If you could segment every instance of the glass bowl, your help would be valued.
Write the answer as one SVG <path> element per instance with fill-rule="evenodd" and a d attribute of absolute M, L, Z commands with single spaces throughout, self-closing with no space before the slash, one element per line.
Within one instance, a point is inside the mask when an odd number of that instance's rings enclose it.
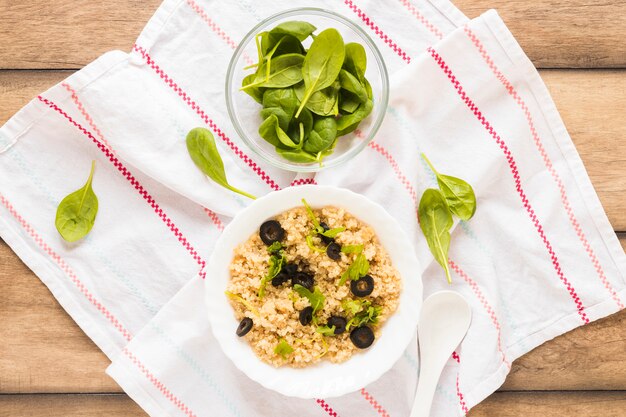
<path fill-rule="evenodd" d="M 266 19 L 254 27 L 241 42 L 235 51 L 229 65 L 226 80 L 226 103 L 230 118 L 237 132 L 244 142 L 258 155 L 276 167 L 294 172 L 315 172 L 338 165 L 349 160 L 365 148 L 374 137 L 382 123 L 388 103 L 389 91 L 388 73 L 381 54 L 370 37 L 357 25 L 339 14 L 316 8 L 298 8 L 276 14 Z M 339 137 L 333 153 L 324 158 L 322 163 L 297 163 L 286 160 L 276 152 L 274 146 L 265 141 L 258 133 L 258 129 L 263 120 L 260 115 L 261 105 L 244 92 L 240 90 L 243 78 L 255 70 L 244 68 L 257 61 L 257 53 L 255 37 L 258 33 L 269 30 L 281 23 L 290 20 L 306 21 L 317 27 L 316 34 L 328 28 L 336 28 L 343 38 L 345 43 L 356 42 L 364 46 L 367 58 L 367 67 L 365 75 L 371 85 L 374 105 L 371 114 L 363 120 L 355 132 Z M 308 50 L 312 41 L 309 36 L 303 43 Z"/>

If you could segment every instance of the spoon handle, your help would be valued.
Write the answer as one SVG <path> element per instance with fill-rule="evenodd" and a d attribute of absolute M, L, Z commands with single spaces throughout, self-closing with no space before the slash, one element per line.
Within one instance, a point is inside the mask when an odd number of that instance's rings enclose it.
<path fill-rule="evenodd" d="M 418 381 L 418 385 L 410 417 L 429 417 L 431 407 L 434 395 L 441 370 L 435 369 L 438 367 L 428 366 L 424 366 L 420 373 L 420 376 Z"/>

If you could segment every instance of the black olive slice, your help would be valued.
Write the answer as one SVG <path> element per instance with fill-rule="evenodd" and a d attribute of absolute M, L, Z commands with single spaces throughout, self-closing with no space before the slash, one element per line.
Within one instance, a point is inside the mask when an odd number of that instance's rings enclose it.
<path fill-rule="evenodd" d="M 365 326 L 361 326 L 356 328 L 351 331 L 350 335 L 350 339 L 356 347 L 361 349 L 365 349 L 371 346 L 373 342 L 375 337 L 373 331 L 369 327 Z"/>
<path fill-rule="evenodd" d="M 260 227 L 259 234 L 262 241 L 268 246 L 275 242 L 282 241 L 285 235 L 285 231 L 277 220 L 270 220 L 263 223 Z"/>
<path fill-rule="evenodd" d="M 237 336 L 241 337 L 246 335 L 251 329 L 253 325 L 253 322 L 251 318 L 246 317 L 241 320 L 241 321 L 236 331 Z"/>
<path fill-rule="evenodd" d="M 369 295 L 373 292 L 374 286 L 374 282 L 373 278 L 369 275 L 365 275 L 357 280 L 351 281 L 350 287 L 353 294 L 358 297 L 364 297 Z"/>

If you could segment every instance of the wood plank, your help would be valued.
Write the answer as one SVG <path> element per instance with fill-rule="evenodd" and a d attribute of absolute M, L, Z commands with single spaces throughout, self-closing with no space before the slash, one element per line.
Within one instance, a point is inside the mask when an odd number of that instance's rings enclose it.
<path fill-rule="evenodd" d="M 67 395 L 57 394 L 55 395 L 0 395 L 0 417 L 100 417 L 104 416 L 111 417 L 144 417 L 148 415 L 134 402 L 128 396 L 119 394 L 107 395 L 83 395 L 71 394 Z"/>
<path fill-rule="evenodd" d="M 38 278 L 27 269 L 4 243 L 0 242 L 0 302 L 0 341 L 0 393 L 59 393 L 120 392 L 120 387 L 102 371 L 108 366 L 108 360 L 62 309 Z M 511 390 L 568 390 L 589 389 L 626 390 L 626 309 L 620 313 L 575 330 L 546 343 L 514 362 L 511 374 L 503 388 Z M 621 244 L 626 248 L 626 237 Z"/>
<path fill-rule="evenodd" d="M 161 1 L 157 0 L 136 1 L 114 0 L 107 2 L 95 2 L 88 0 L 43 0 L 24 2 L 1 0 L 2 22 L 0 26 L 0 68 L 30 68 L 80 68 L 101 54 L 112 49 L 128 50 Z M 456 5 L 469 16 L 474 17 L 490 8 L 496 8 L 500 13 L 536 65 L 543 67 L 626 67 L 626 44 L 622 41 L 626 33 L 626 21 L 625 4 L 623 0 L 572 0 L 565 2 L 554 0 L 455 0 Z M 345 13 L 348 17 L 354 18 L 346 8 Z"/>
<path fill-rule="evenodd" d="M 622 122 L 626 105 L 626 71 L 614 70 L 589 71 L 581 70 L 543 70 L 542 75 L 551 92 L 589 173 L 591 179 L 609 216 L 611 222 L 615 230 L 626 231 L 626 212 L 623 208 L 623 197 L 626 192 L 626 165 L 623 160 L 626 153 L 626 124 Z M 0 125 L 10 117 L 22 106 L 39 93 L 69 75 L 71 71 L 0 71 Z"/>
<path fill-rule="evenodd" d="M 496 9 L 529 57 L 538 68 L 622 68 L 626 66 L 626 44 L 623 40 L 626 33 L 626 3 L 622 0 L 570 0 L 565 2 L 560 0 L 453 0 L 454 4 L 470 18 L 476 17 L 488 9 Z"/>
<path fill-rule="evenodd" d="M 468 417 L 569 417 L 573 416 L 580 417 L 624 417 L 626 408 L 626 392 L 565 392 L 543 393 L 536 392 L 526 393 L 495 393 L 468 413 Z"/>
<path fill-rule="evenodd" d="M 578 417 L 623 417 L 626 406 L 626 392 L 600 392 L 510 393 L 494 393 L 469 413 L 468 417 L 570 417 L 574 415 Z M 85 395 L 73 394 L 67 395 L 57 394 L 55 395 L 8 395 L 0 396 L 0 416 L 13 417 L 88 417 L 106 416 L 113 417 L 142 417 L 147 415 L 126 395 Z"/>

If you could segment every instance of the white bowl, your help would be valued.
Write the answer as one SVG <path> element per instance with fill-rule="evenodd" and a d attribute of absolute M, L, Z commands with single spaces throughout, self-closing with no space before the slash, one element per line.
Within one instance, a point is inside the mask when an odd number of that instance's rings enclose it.
<path fill-rule="evenodd" d="M 225 355 L 246 375 L 266 388 L 276 391 L 284 395 L 302 398 L 326 398 L 339 396 L 358 390 L 376 380 L 394 365 L 415 335 L 422 301 L 422 280 L 417 271 L 421 271 L 412 243 L 400 226 L 382 207 L 363 196 L 342 188 L 310 185 L 303 185 L 271 193 L 259 199 L 238 214 L 222 233 L 210 258 L 206 289 L 206 298 L 211 328 Z M 229 268 L 235 248 L 255 233 L 264 221 L 294 207 L 302 205 L 302 197 L 314 208 L 331 205 L 345 208 L 350 213 L 374 229 L 381 243 L 389 254 L 402 279 L 402 290 L 398 309 L 382 326 L 380 336 L 369 349 L 356 353 L 346 362 L 336 364 L 326 361 L 304 368 L 275 367 L 259 360 L 245 339 L 237 337 L 235 333 L 238 324 L 225 293 L 229 279 Z"/>

